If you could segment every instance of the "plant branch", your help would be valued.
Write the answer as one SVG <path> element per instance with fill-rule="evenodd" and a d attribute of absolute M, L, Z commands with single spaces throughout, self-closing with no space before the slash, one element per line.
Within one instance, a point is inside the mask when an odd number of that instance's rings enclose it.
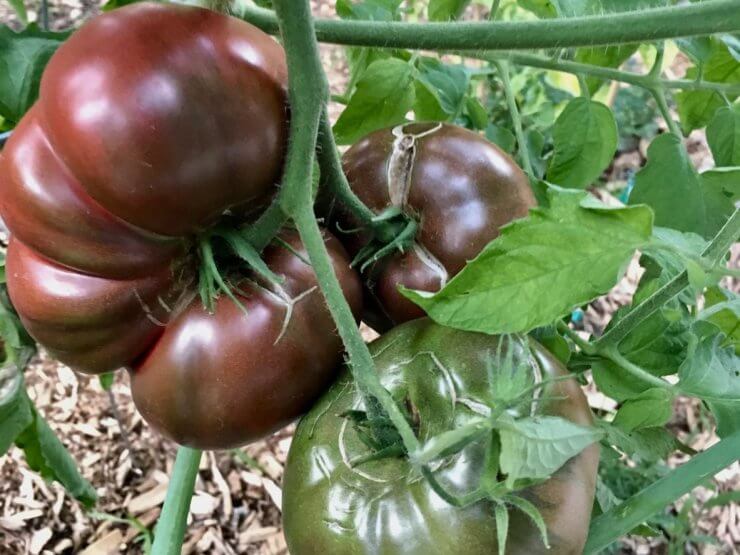
<path fill-rule="evenodd" d="M 676 389 L 673 385 L 659 377 L 653 375 L 630 361 L 623 355 L 619 351 L 616 345 L 609 345 L 596 352 L 600 355 L 610 360 L 636 378 L 655 387 L 671 391 Z"/>
<path fill-rule="evenodd" d="M 647 42 L 662 39 L 736 32 L 740 29 L 740 0 L 716 0 L 709 2 L 583 17 L 514 22 L 490 22 L 414 23 L 319 19 L 314 22 L 318 41 L 345 45 L 428 50 L 454 50 L 465 49 L 488 50 L 554 48 Z M 275 33 L 278 29 L 278 22 L 274 12 L 249 5 L 243 5 L 239 16 L 268 32 Z"/>
<path fill-rule="evenodd" d="M 666 506 L 737 460 L 737 455 L 740 450 L 740 432 L 737 432 L 711 447 L 622 503 L 591 521 L 590 531 L 584 553 L 591 554 L 597 553 L 644 521 L 651 516 L 659 512 Z"/>
<path fill-rule="evenodd" d="M 683 271 L 630 311 L 599 339 L 593 344 L 596 349 L 601 351 L 608 345 L 618 345 L 632 329 L 675 297 L 689 285 L 688 273 Z M 701 255 L 708 259 L 713 264 L 717 264 L 740 236 L 740 209 L 736 210 Z"/>
<path fill-rule="evenodd" d="M 353 376 L 368 405 L 375 399 L 385 411 L 400 435 L 408 452 L 416 452 L 418 441 L 400 409 L 389 393 L 382 385 L 375 371 L 372 357 L 358 329 L 352 312 L 345 299 L 314 215 L 310 179 L 312 159 L 316 144 L 320 117 L 328 97 L 328 86 L 322 69 L 313 27 L 313 21 L 308 0 L 275 0 L 274 4 L 281 23 L 281 30 L 289 68 L 289 89 L 292 113 L 291 130 L 284 180 L 283 208 L 294 220 L 317 277 L 321 289 L 347 351 Z"/>
<path fill-rule="evenodd" d="M 731 94 L 740 94 L 740 83 L 719 83 L 696 80 L 690 80 L 682 79 L 672 80 L 611 68 L 604 67 L 567 60 L 554 59 L 546 56 L 535 54 L 511 52 L 491 52 L 469 51 L 455 51 L 459 56 L 483 60 L 492 63 L 499 60 L 507 60 L 514 64 L 574 74 L 581 74 L 612 81 L 622 82 L 649 89 L 659 86 L 667 89 L 690 90 L 712 90 L 720 93 Z"/>
<path fill-rule="evenodd" d="M 343 170 L 326 109 L 322 110 L 318 139 L 317 158 L 326 184 L 342 205 L 350 210 L 358 221 L 364 224 L 371 224 L 376 214 L 363 203 L 351 189 Z"/>
<path fill-rule="evenodd" d="M 520 114 L 516 103 L 516 99 L 511 85 L 508 66 L 508 62 L 500 60 L 492 62 L 498 70 L 501 78 L 506 99 L 510 115 L 512 119 L 517 140 L 519 153 L 524 169 L 531 178 L 535 177 L 531 161 L 525 136 L 523 130 Z"/>
<path fill-rule="evenodd" d="M 190 504 L 201 458 L 202 452 L 185 447 L 180 447 L 178 451 L 162 512 L 155 530 L 155 539 L 151 554 L 156 555 L 180 555 L 183 541 Z"/>

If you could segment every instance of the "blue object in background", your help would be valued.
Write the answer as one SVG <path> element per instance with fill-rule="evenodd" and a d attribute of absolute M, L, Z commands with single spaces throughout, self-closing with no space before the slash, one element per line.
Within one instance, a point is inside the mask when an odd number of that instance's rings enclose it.
<path fill-rule="evenodd" d="M 629 197 L 634 187 L 635 183 L 635 176 L 633 173 L 628 180 L 626 185 L 620 194 L 618 198 L 622 203 L 627 204 L 629 200 Z"/>
<path fill-rule="evenodd" d="M 573 310 L 571 314 L 571 322 L 578 324 L 582 322 L 584 317 L 584 313 L 582 309 L 578 308 L 578 309 Z"/>

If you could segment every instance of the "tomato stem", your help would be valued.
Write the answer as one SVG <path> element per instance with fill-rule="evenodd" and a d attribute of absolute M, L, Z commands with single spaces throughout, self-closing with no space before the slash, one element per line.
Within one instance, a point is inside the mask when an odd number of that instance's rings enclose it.
<path fill-rule="evenodd" d="M 740 31 L 740 2 L 736 0 L 716 0 L 710 2 L 581 17 L 513 22 L 485 21 L 481 22 L 417 23 L 319 19 L 315 21 L 316 35 L 319 41 L 354 46 L 365 46 L 383 48 L 405 48 L 423 50 L 489 50 L 559 48 L 646 42 L 663 39 Z M 276 33 L 279 22 L 272 11 L 244 4 L 241 8 L 240 17 L 268 32 Z"/>
<path fill-rule="evenodd" d="M 371 355 L 360 333 L 335 273 L 314 214 L 311 184 L 311 168 L 319 130 L 319 121 L 329 95 L 327 82 L 320 60 L 313 25 L 313 20 L 308 0 L 275 0 L 274 5 L 278 16 L 289 69 L 289 92 L 292 114 L 289 144 L 281 197 L 283 209 L 293 218 L 329 308 L 349 356 L 350 368 L 357 384 L 366 399 L 366 409 L 371 410 L 377 401 L 395 426 L 408 452 L 414 452 L 418 447 L 419 442 L 402 412 L 389 393 L 382 385 L 375 371 Z"/>
<path fill-rule="evenodd" d="M 181 446 L 178 451 L 162 512 L 155 531 L 155 539 L 151 554 L 156 555 L 179 555 L 183 541 L 190 504 L 201 458 L 201 451 Z"/>

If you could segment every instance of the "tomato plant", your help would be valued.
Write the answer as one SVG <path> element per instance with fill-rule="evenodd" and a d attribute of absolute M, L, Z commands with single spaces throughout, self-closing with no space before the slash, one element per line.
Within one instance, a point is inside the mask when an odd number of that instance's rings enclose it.
<path fill-rule="evenodd" d="M 105 13 L 74 32 L 51 32 L 32 23 L 18 33 L 0 28 L 0 142 L 10 139 L 0 156 L 0 211 L 10 230 L 6 278 L 12 304 L 1 294 L 0 329 L 7 359 L 0 371 L 0 454 L 14 443 L 24 449 L 32 466 L 90 505 L 95 491 L 80 475 L 23 388 L 23 370 L 35 347 L 23 326 L 58 359 L 93 373 L 129 366 L 136 402 L 146 418 L 184 446 L 178 453 L 152 552 L 179 552 L 202 448 L 228 447 L 258 438 L 307 410 L 334 377 L 343 346 L 347 370 L 299 427 L 285 482 L 285 529 L 294 555 L 323 551 L 367 552 L 540 551 L 546 541 L 562 552 L 597 552 L 627 534 L 657 529 L 672 546 L 688 539 L 686 510 L 673 520 L 665 508 L 735 460 L 740 446 L 736 269 L 726 255 L 740 235 L 738 129 L 740 5 L 737 0 L 681 3 L 668 0 L 502 1 L 339 0 L 336 19 L 313 19 L 308 1 L 207 2 L 214 10 L 110 0 Z M 638 251 L 642 271 L 633 298 L 614 313 L 605 329 L 585 329 L 578 318 L 594 300 L 611 292 Z M 718 442 L 697 454 L 669 423 L 679 396 L 699 402 Z M 317 43 L 347 46 L 348 76 L 344 90 L 330 94 Z M 650 143 L 623 181 L 609 171 L 627 134 Z M 687 149 L 686 134 L 703 129 L 716 167 L 699 172 Z M 358 331 L 357 315 L 381 330 L 410 319 L 368 348 Z M 348 247 L 372 297 L 360 307 L 360 284 L 339 242 L 321 229 L 320 220 Z M 589 412 L 575 379 L 608 400 Z M 655 468 L 681 451 L 690 460 L 660 474 Z M 343 108 L 332 126 L 329 99 Z M 602 454 L 591 512 L 597 449 Z M 21 0 L 12 0 L 21 20 L 28 18 Z M 678 79 L 673 66 L 689 67 Z M 336 143 L 349 146 L 342 160 Z M 539 384 L 534 367 L 547 374 Z"/>
<path fill-rule="evenodd" d="M 443 502 L 411 461 L 394 456 L 360 462 L 374 452 L 348 415 L 364 410 L 363 399 L 347 371 L 302 420 L 291 446 L 284 479 L 284 525 L 289 548 L 295 554 L 334 553 L 338 555 L 368 553 L 452 553 L 489 554 L 498 552 L 494 502 L 485 499 L 462 509 Z M 523 426 L 533 418 L 549 417 L 553 436 L 563 425 L 586 435 L 593 418 L 578 384 L 555 358 L 538 344 L 446 328 L 422 318 L 395 328 L 370 345 L 381 381 L 396 401 L 407 409 L 418 438 L 425 442 L 447 432 L 495 417 L 501 420 L 499 433 L 482 426 L 476 439 L 454 453 L 440 458 L 430 465 L 437 480 L 458 495 L 470 494 L 485 484 L 493 493 L 499 482 L 499 471 L 513 452 L 508 426 Z M 524 489 L 520 495 L 538 507 L 547 526 L 550 548 L 548 552 L 534 523 L 523 510 L 512 511 L 506 553 L 579 553 L 585 543 L 596 481 L 599 448 L 592 444 L 544 483 Z M 536 469 L 520 468 L 520 480 L 536 474 Z M 500 461 L 489 453 L 501 449 Z M 539 381 L 542 389 L 530 389 Z"/>

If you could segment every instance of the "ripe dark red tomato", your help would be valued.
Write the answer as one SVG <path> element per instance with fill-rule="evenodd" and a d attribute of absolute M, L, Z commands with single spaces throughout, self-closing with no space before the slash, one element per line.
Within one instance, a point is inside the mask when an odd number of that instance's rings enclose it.
<path fill-rule="evenodd" d="M 219 219 L 226 211 L 241 213 L 268 200 L 280 175 L 287 125 L 287 71 L 283 51 L 273 39 L 247 23 L 204 9 L 165 4 L 139 3 L 94 18 L 71 36 L 54 55 L 43 73 L 39 100 L 24 117 L 0 155 L 0 212 L 13 237 L 8 254 L 8 285 L 10 297 L 33 336 L 61 360 L 84 372 L 104 372 L 128 365 L 161 335 L 162 303 L 168 306 L 185 289 L 192 234 Z"/>
<path fill-rule="evenodd" d="M 38 112 L 51 147 L 90 196 L 113 214 L 147 231 L 175 236 L 193 232 L 215 221 L 229 206 L 260 201 L 279 179 L 286 134 L 286 92 L 287 72 L 283 50 L 271 37 L 245 22 L 204 9 L 145 2 L 122 8 L 95 18 L 81 28 L 55 54 L 42 76 Z"/>
<path fill-rule="evenodd" d="M 382 313 L 394 324 L 423 316 L 423 310 L 398 293 L 397 285 L 427 291 L 437 291 L 487 244 L 498 236 L 500 227 L 525 215 L 536 203 L 526 176 L 505 153 L 476 133 L 453 125 L 434 123 L 413 123 L 375 132 L 362 139 L 348 150 L 343 157 L 343 166 L 351 187 L 361 200 L 377 213 L 396 206 L 419 223 L 415 243 L 405 252 L 388 256 L 371 266 L 367 278 L 368 286 Z M 354 254 L 368 238 L 343 233 L 340 237 Z M 340 214 L 344 230 L 357 225 L 348 216 Z"/>
<path fill-rule="evenodd" d="M 218 297 L 213 315 L 205 311 L 196 295 L 197 258 L 192 256 L 195 234 L 223 220 L 238 223 L 269 200 L 280 177 L 287 127 L 287 72 L 283 50 L 273 39 L 247 23 L 207 10 L 168 4 L 138 3 L 97 17 L 82 27 L 54 54 L 42 77 L 40 99 L 18 125 L 0 157 L 0 212 L 12 235 L 7 254 L 8 294 L 29 332 L 58 359 L 83 372 L 96 373 L 129 367 L 135 400 L 145 418 L 175 440 L 200 448 L 230 448 L 269 433 L 304 412 L 332 380 L 343 349 L 310 266 L 301 259 L 302 246 L 295 233 L 285 233 L 282 245 L 271 245 L 264 254 L 268 265 L 286 280 L 279 289 L 238 268 L 233 274 L 245 312 L 226 296 Z M 327 246 L 349 302 L 359 315 L 362 287 L 341 244 L 327 233 Z"/>
<path fill-rule="evenodd" d="M 451 506 L 439 497 L 406 457 L 391 457 L 351 466 L 349 462 L 370 452 L 353 426 L 341 414 L 351 410 L 363 410 L 363 399 L 347 371 L 300 422 L 292 443 L 284 475 L 283 519 L 286 538 L 291 555 L 451 555 L 490 555 L 499 552 L 493 506 L 485 500 L 462 509 Z M 492 401 L 487 366 L 491 354 L 498 351 L 499 337 L 450 329 L 423 318 L 398 326 L 369 345 L 382 383 L 399 402 L 414 407 L 418 422 L 418 435 L 423 441 L 486 414 Z M 593 444 L 565 464 L 548 481 L 519 493 L 537 506 L 547 525 L 551 549 L 546 549 L 532 521 L 520 511 L 511 508 L 506 553 L 513 555 L 559 555 L 583 553 L 595 491 L 599 448 Z M 565 418 L 580 425 L 589 426 L 593 420 L 586 400 L 575 379 L 563 379 L 569 372 L 546 350 L 532 341 L 533 364 L 522 346 L 512 342 L 503 351 L 512 347 L 514 360 L 525 360 L 534 373 L 551 380 L 544 385 L 535 406 L 537 413 Z M 435 477 L 450 491 L 459 495 L 475 490 L 485 469 L 485 440 L 480 438 L 446 459 L 434 469 Z"/>
<path fill-rule="evenodd" d="M 342 351 L 342 345 L 312 269 L 307 263 L 307 255 L 296 232 L 281 236 L 291 249 L 275 243 L 265 251 L 264 258 L 270 268 L 286 279 L 281 286 L 263 284 L 253 279 L 244 280 L 237 286 L 238 296 L 246 309 L 247 315 L 230 299 L 224 296 L 218 299 L 213 315 L 205 311 L 198 298 L 171 320 L 154 347 L 136 364 L 131 373 L 132 392 L 137 407 L 148 422 L 179 443 L 204 448 L 229 448 L 259 438 L 283 426 L 307 410 L 334 379 Z M 359 277 L 350 267 L 346 252 L 335 238 L 326 234 L 326 244 L 345 295 L 355 314 L 359 317 L 362 293 Z"/>

